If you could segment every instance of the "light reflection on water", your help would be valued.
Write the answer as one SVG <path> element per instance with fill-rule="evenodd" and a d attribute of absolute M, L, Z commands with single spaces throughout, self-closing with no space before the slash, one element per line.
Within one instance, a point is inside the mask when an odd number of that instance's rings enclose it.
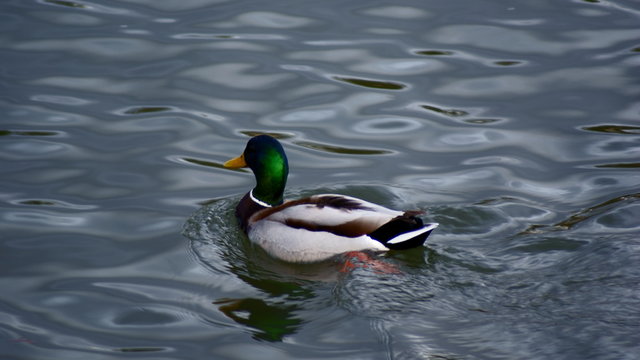
<path fill-rule="evenodd" d="M 401 3 L 385 6 L 363 2 L 310 4 L 198 1 L 191 2 L 131 0 L 117 2 L 40 0 L 0 4 L 3 60 L 0 132 L 0 274 L 0 354 L 10 358 L 120 358 L 124 354 L 152 358 L 245 358 L 248 353 L 277 358 L 561 358 L 631 359 L 638 351 L 639 216 L 640 84 L 634 72 L 638 62 L 638 11 L 635 4 L 583 1 L 564 3 Z M 280 263 L 250 245 L 238 230 L 232 215 L 236 200 L 254 184 L 250 172 L 224 169 L 222 163 L 242 151 L 248 136 L 267 132 L 282 140 L 292 165 L 287 196 L 294 197 L 319 192 L 341 192 L 397 208 L 426 210 L 426 218 L 441 223 L 425 248 L 375 256 L 382 266 L 344 271 L 344 258 L 310 266 Z"/>

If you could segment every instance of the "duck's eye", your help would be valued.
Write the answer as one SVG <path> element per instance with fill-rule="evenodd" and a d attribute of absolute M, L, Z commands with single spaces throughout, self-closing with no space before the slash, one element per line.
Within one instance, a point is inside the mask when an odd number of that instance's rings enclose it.
<path fill-rule="evenodd" d="M 256 152 L 255 147 L 253 146 L 248 146 L 245 150 L 245 152 L 244 150 L 245 155 L 250 155 Z"/>

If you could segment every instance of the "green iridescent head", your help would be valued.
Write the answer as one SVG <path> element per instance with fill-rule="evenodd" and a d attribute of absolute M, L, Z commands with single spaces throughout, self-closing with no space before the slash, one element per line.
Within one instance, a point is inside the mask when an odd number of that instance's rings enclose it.
<path fill-rule="evenodd" d="M 249 167 L 254 173 L 256 180 L 256 186 L 252 191 L 253 196 L 259 200 L 270 205 L 280 205 L 283 201 L 283 194 L 288 174 L 288 161 L 281 144 L 273 137 L 266 135 L 259 135 L 250 139 L 242 155 L 226 162 L 224 166 L 228 168 L 234 168 Z"/>

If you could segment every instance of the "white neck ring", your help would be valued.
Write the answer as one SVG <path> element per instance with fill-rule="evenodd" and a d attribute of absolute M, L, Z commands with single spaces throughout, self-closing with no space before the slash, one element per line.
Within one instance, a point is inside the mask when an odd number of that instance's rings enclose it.
<path fill-rule="evenodd" d="M 264 207 L 272 207 L 271 205 L 254 197 L 253 193 L 253 189 L 252 189 L 249 194 L 251 199 L 256 203 Z"/>

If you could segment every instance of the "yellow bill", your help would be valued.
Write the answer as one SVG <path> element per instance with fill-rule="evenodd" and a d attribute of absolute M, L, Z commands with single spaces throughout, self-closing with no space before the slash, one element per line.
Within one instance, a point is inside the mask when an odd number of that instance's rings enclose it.
<path fill-rule="evenodd" d="M 244 159 L 244 155 L 241 155 L 237 157 L 229 160 L 224 163 L 223 166 L 227 168 L 240 168 L 247 167 L 247 165 Z"/>

